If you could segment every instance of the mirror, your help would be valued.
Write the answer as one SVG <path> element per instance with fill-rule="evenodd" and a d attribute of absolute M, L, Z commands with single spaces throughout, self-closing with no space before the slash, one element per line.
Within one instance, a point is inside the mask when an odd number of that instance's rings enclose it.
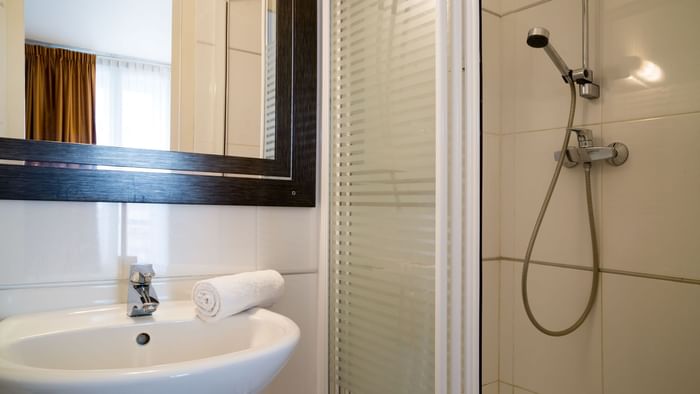
<path fill-rule="evenodd" d="M 278 138 L 276 125 L 277 43 L 277 8 L 275 0 L 0 0 L 5 28 L 0 30 L 0 74 L 0 104 L 0 137 L 49 141 L 274 160 Z"/>
<path fill-rule="evenodd" d="M 120 202 L 311 207 L 316 201 L 316 150 L 318 94 L 318 2 L 314 0 L 294 0 L 278 2 L 267 0 L 0 0 L 0 199 L 28 200 Z M 141 60 L 137 69 L 167 73 L 168 59 L 170 76 L 159 79 L 162 93 L 157 100 L 142 91 L 154 83 L 138 79 L 132 91 L 121 88 L 121 74 L 99 73 L 97 65 L 122 67 L 131 60 Z M 76 72 L 66 74 L 63 83 L 46 88 L 25 89 L 42 81 L 36 74 L 55 82 L 57 74 L 25 73 L 26 57 L 43 55 L 47 52 L 59 52 L 59 64 L 81 65 Z M 83 41 L 60 43 L 55 30 L 82 24 L 90 26 L 89 33 L 69 33 Z M 29 4 L 38 4 L 42 30 L 25 33 Z M 109 78 L 105 88 L 87 95 L 75 93 L 81 88 L 98 84 L 100 76 Z M 127 120 L 102 113 L 95 105 L 105 110 L 137 113 Z M 31 112 L 24 105 L 34 100 L 46 104 L 43 111 Z M 67 10 L 76 7 L 90 17 L 67 19 Z M 61 134 L 61 141 L 42 140 L 37 136 L 50 133 Z M 95 127 L 85 132 L 71 125 L 79 121 Z M 104 48 L 104 32 L 113 30 L 110 46 Z M 26 124 L 50 124 L 59 126 L 26 129 Z M 76 142 L 63 142 L 64 135 L 77 133 Z M 95 80 L 73 77 L 93 71 Z M 69 93 L 76 95 L 76 100 L 53 99 Z M 251 41 L 245 41 L 241 32 L 253 32 Z M 29 59 L 40 68 L 45 63 Z M 121 96 L 110 94 L 115 86 Z"/>

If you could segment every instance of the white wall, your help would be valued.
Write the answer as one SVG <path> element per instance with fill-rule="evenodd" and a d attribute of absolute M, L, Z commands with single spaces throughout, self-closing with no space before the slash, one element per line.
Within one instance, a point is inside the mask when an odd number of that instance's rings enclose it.
<path fill-rule="evenodd" d="M 570 65 L 580 65 L 580 0 L 504 0 L 484 2 L 484 76 L 486 107 L 484 189 L 484 376 L 485 392 L 544 394 L 565 393 L 595 394 L 696 393 L 700 386 L 700 376 L 696 373 L 700 358 L 700 273 L 697 223 L 700 219 L 700 160 L 694 151 L 700 144 L 700 81 L 695 70 L 700 63 L 700 49 L 695 42 L 700 33 L 700 26 L 695 20 L 700 11 L 697 1 L 591 0 L 591 65 L 602 85 L 601 98 L 595 101 L 580 100 L 575 123 L 592 129 L 599 144 L 623 141 L 630 147 L 630 159 L 622 168 L 597 163 L 592 177 L 602 266 L 601 289 L 590 317 L 577 332 L 559 339 L 540 334 L 529 322 L 522 306 L 520 283 L 523 258 L 532 227 L 554 167 L 552 152 L 558 149 L 567 117 L 568 91 L 545 54 L 524 44 L 528 28 L 535 26 L 549 27 L 553 43 Z M 585 206 L 585 192 L 581 168 L 563 171 L 532 259 L 564 265 L 563 269 L 534 264 L 531 269 L 529 288 L 534 312 L 545 326 L 561 328 L 572 323 L 584 308 L 592 273 L 572 268 L 591 266 L 591 254 Z"/>

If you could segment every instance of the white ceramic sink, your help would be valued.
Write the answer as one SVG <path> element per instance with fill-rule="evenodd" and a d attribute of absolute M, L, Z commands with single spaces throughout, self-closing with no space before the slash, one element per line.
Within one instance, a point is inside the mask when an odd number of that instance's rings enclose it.
<path fill-rule="evenodd" d="M 269 383 L 284 365 L 297 343 L 300 335 L 298 326 L 288 318 L 264 309 L 256 308 L 214 323 L 205 323 L 196 317 L 193 304 L 189 301 L 163 302 L 152 317 L 127 318 L 125 304 L 98 308 L 89 308 L 16 316 L 0 322 L 0 393 L 228 393 L 258 393 Z M 143 345 L 136 342 L 140 334 L 147 334 L 149 341 Z M 139 338 L 143 341 L 147 338 L 143 335 Z"/>

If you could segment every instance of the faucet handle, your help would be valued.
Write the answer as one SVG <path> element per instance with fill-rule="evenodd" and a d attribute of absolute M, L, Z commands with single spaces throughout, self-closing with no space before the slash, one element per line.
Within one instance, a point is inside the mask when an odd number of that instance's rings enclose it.
<path fill-rule="evenodd" d="M 588 129 L 578 128 L 571 128 L 567 131 L 576 133 L 579 147 L 581 148 L 585 148 L 593 146 L 593 137 L 592 130 Z"/>
<path fill-rule="evenodd" d="M 153 269 L 152 264 L 135 264 L 130 266 L 130 273 L 129 278 L 130 282 L 134 284 L 145 285 L 150 285 L 155 274 Z"/>

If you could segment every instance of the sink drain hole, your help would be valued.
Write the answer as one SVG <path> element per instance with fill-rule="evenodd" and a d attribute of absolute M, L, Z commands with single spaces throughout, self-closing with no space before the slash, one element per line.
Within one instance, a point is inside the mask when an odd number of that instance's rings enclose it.
<path fill-rule="evenodd" d="M 145 345 L 149 343 L 150 339 L 150 335 L 146 333 L 141 333 L 137 335 L 136 339 L 136 343 L 139 345 Z"/>

